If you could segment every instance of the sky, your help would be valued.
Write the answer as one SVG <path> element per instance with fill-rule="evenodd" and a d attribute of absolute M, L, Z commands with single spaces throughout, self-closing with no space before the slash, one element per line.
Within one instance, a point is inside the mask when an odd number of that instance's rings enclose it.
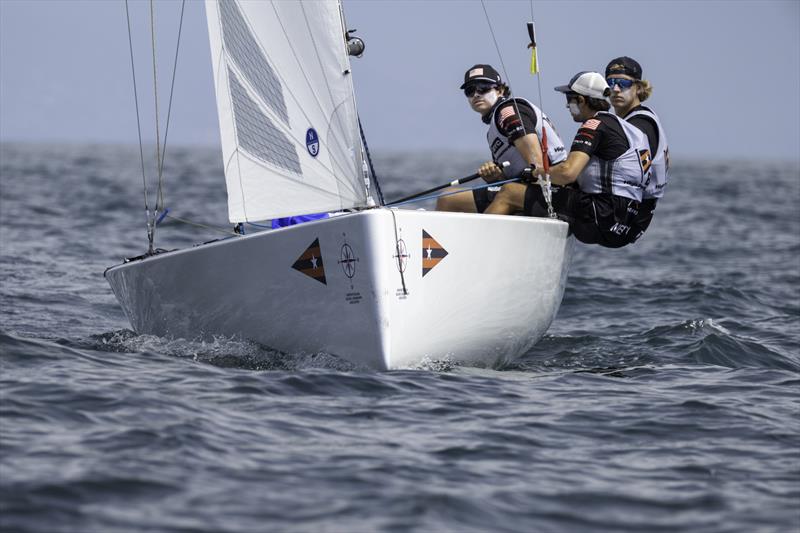
<path fill-rule="evenodd" d="M 366 41 L 366 54 L 352 63 L 358 106 L 371 151 L 455 150 L 488 154 L 484 127 L 459 89 L 465 69 L 476 63 L 492 63 L 508 81 L 514 93 L 541 105 L 567 142 L 578 128 L 568 114 L 563 96 L 552 90 L 582 69 L 602 71 L 609 60 L 622 54 L 636 58 L 656 90 L 648 103 L 660 115 L 669 139 L 672 159 L 767 159 L 800 161 L 800 1 L 545 1 L 455 0 L 439 1 L 343 0 L 348 26 Z M 138 143 L 125 6 L 123 0 L 0 0 L 0 141 Z M 219 135 L 203 2 L 190 0 L 186 3 L 169 131 L 169 144 L 219 146 Z M 155 130 L 148 2 L 130 0 L 135 63 L 145 141 L 155 139 Z M 163 135 L 181 4 L 176 0 L 155 1 L 160 125 Z M 533 8 L 541 68 L 540 78 L 530 75 L 526 24 Z M 542 98 L 540 102 L 537 81 L 541 82 Z"/>

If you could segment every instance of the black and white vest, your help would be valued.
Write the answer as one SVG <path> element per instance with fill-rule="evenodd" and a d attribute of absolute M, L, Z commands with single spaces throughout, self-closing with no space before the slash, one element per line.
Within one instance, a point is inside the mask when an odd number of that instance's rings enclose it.
<path fill-rule="evenodd" d="M 505 100 L 497 104 L 492 114 L 487 133 L 487 138 L 493 159 L 500 167 L 503 162 L 509 162 L 509 166 L 503 168 L 503 174 L 508 179 L 519 177 L 525 168 L 529 167 L 528 163 L 506 136 L 501 133 L 497 127 L 497 114 L 501 106 L 509 100 Z M 544 127 L 547 135 L 548 151 L 548 158 L 551 165 L 564 161 L 567 156 L 567 151 L 563 142 L 547 116 L 538 108 L 530 102 L 522 98 L 514 98 L 515 101 L 523 102 L 532 108 L 536 117 L 535 133 L 540 143 L 542 139 L 542 127 Z"/>
<path fill-rule="evenodd" d="M 642 201 L 646 178 L 651 162 L 649 142 L 645 134 L 636 127 L 614 115 L 606 112 L 599 112 L 594 116 L 607 115 L 612 117 L 619 122 L 627 138 L 629 146 L 628 150 L 616 159 L 608 161 L 600 159 L 596 155 L 592 155 L 589 162 L 577 179 L 578 185 L 583 192 L 592 194 L 609 193 L 638 201 Z"/>
<path fill-rule="evenodd" d="M 668 141 L 665 132 L 657 115 L 651 110 L 644 106 L 625 117 L 626 122 L 636 116 L 642 116 L 647 117 L 654 121 L 658 129 L 659 139 L 659 147 L 651 147 L 652 151 L 652 163 L 650 169 L 649 183 L 646 184 L 646 188 L 642 197 L 646 199 L 662 197 L 669 178 L 669 158 Z"/>

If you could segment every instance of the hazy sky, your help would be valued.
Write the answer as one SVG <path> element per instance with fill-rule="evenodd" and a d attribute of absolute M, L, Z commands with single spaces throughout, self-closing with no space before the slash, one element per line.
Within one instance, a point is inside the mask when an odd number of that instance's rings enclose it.
<path fill-rule="evenodd" d="M 580 70 L 602 70 L 610 58 L 627 54 L 639 60 L 656 91 L 649 102 L 665 123 L 673 157 L 800 159 L 800 1 L 783 1 L 589 1 L 533 2 L 542 68 L 543 106 L 566 141 L 576 132 L 561 95 L 552 90 Z M 124 2 L 120 0 L 69 1 L 0 0 L 0 136 L 2 140 L 136 143 L 137 137 Z M 358 29 L 367 46 L 364 58 L 352 60 L 358 105 L 371 149 L 459 149 L 486 153 L 485 128 L 458 89 L 464 72 L 471 64 L 488 62 L 503 70 L 480 1 L 417 1 L 343 0 L 349 27 Z M 218 130 L 203 2 L 187 1 L 170 131 L 170 143 L 218 145 Z M 539 103 L 536 78 L 528 74 L 527 23 L 532 9 L 529 1 L 486 1 L 485 5 L 499 43 L 508 79 L 515 93 Z M 131 0 L 136 64 L 146 139 L 154 139 L 148 2 Z M 180 9 L 178 0 L 156 1 L 158 76 L 163 129 Z"/>

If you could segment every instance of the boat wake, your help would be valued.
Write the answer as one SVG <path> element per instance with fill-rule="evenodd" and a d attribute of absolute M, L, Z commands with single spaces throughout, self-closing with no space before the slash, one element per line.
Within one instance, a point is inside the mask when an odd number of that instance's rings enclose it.
<path fill-rule="evenodd" d="M 418 362 L 412 365 L 398 369 L 399 370 L 419 370 L 440 373 L 445 373 L 452 372 L 457 367 L 461 365 L 458 362 L 454 361 L 449 357 L 437 358 L 433 358 L 425 356 Z"/>
<path fill-rule="evenodd" d="M 259 371 L 294 371 L 318 369 L 346 372 L 374 372 L 373 369 L 360 366 L 348 360 L 326 352 L 308 353 L 286 353 L 246 340 L 215 335 L 211 340 L 174 338 L 143 334 L 139 335 L 128 329 L 122 329 L 101 334 L 93 335 L 85 341 L 79 343 L 79 347 L 101 351 L 119 353 L 153 353 L 212 365 L 217 367 Z M 442 373 L 451 372 L 461 365 L 449 357 L 436 358 L 424 357 L 420 361 L 397 370 L 415 370 Z"/>
<path fill-rule="evenodd" d="M 535 347 L 519 360 L 507 362 L 492 368 L 496 371 L 554 374 L 564 372 L 595 372 L 612 376 L 649 374 L 665 366 L 707 366 L 733 369 L 756 368 L 800 371 L 800 364 L 773 348 L 787 333 L 776 333 L 773 342 L 759 342 L 736 322 L 706 318 L 696 318 L 653 327 L 627 336 L 612 335 L 608 337 L 585 332 L 581 335 L 546 335 Z M 149 354 L 189 360 L 222 368 L 262 371 L 330 370 L 337 372 L 374 372 L 369 368 L 360 366 L 344 358 L 325 352 L 282 352 L 254 342 L 233 337 L 215 336 L 209 340 L 162 337 L 146 334 L 138 335 L 127 328 L 90 336 L 82 340 L 59 342 L 74 348 L 96 350 L 101 352 Z M 457 372 L 463 365 L 449 357 L 425 358 L 397 370 L 439 373 Z"/>
<path fill-rule="evenodd" d="M 339 371 L 353 371 L 364 370 L 353 363 L 326 352 L 310 353 L 285 353 L 266 347 L 254 342 L 221 336 L 215 336 L 210 340 L 161 337 L 147 334 L 139 335 L 128 329 L 124 329 L 92 336 L 88 347 L 99 351 L 138 353 L 156 353 L 172 357 L 187 359 L 217 367 L 261 371 L 292 371 L 312 369 L 321 369 Z"/>

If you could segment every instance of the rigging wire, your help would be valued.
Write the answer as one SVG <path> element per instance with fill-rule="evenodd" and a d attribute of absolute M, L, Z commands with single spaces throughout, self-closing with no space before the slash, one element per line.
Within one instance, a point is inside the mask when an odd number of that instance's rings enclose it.
<path fill-rule="evenodd" d="M 164 214 L 165 217 L 185 224 L 197 227 L 208 229 L 229 235 L 238 235 L 232 230 L 210 225 L 197 222 L 188 219 L 168 214 Z"/>
<path fill-rule="evenodd" d="M 548 207 L 548 216 L 555 219 L 557 216 L 553 207 L 552 200 L 552 184 L 549 173 L 549 166 L 545 160 L 550 155 L 546 152 L 544 144 L 542 147 L 542 156 L 546 174 L 540 180 L 540 185 Z M 543 101 L 541 85 L 541 70 L 539 66 L 536 73 L 538 93 L 538 101 L 542 119 L 541 127 L 544 135 L 546 134 L 544 127 L 545 116 L 543 106 Z M 535 31 L 535 23 L 533 5 L 533 0 L 530 0 L 531 22 L 533 26 L 532 32 Z M 539 54 L 535 48 L 532 53 Z M 536 57 L 538 66 L 538 54 Z"/>
<path fill-rule="evenodd" d="M 274 1 L 270 1 L 276 18 L 281 27 L 287 43 L 297 64 L 298 71 L 302 73 L 318 107 L 324 114 L 324 107 L 321 101 L 320 96 L 309 79 L 307 69 L 298 56 L 289 33 L 281 18 Z M 346 173 L 348 164 L 341 161 L 339 155 L 334 151 L 330 151 L 332 167 L 317 159 L 315 163 L 332 178 L 336 185 L 337 191 L 346 190 L 350 192 L 355 192 L 351 183 L 339 177 L 336 172 L 334 166 Z M 301 151 L 306 149 L 305 141 L 295 137 L 291 129 L 286 126 L 282 121 L 275 121 L 276 127 Z M 289 89 L 285 79 L 277 69 L 275 74 L 288 93 L 297 105 L 299 110 L 308 121 L 312 122 L 299 98 Z M 224 166 L 226 174 L 230 165 L 235 157 L 239 166 L 240 149 L 237 148 Z M 242 184 L 242 179 L 240 174 L 239 179 L 240 191 L 245 218 L 247 221 L 246 206 Z M 337 136 L 331 137 L 341 152 L 346 152 L 346 147 Z M 334 111 L 336 119 L 343 131 L 347 129 L 342 127 L 341 119 L 338 115 L 338 110 L 345 102 L 339 102 Z M 223 29 L 220 25 L 220 38 L 223 52 L 225 45 Z M 265 59 L 269 60 L 269 55 L 265 47 L 260 47 Z M 313 187 L 319 192 L 334 194 L 322 187 Z M 294 177 L 287 174 L 281 174 L 284 178 L 295 181 Z M 250 84 L 249 78 L 245 74 L 241 81 Z M 334 104 L 333 95 L 329 90 L 328 95 Z M 306 25 L 308 28 L 308 22 L 306 18 Z M 313 34 L 310 38 L 313 42 Z M 231 116 L 232 122 L 235 117 Z M 232 67 L 229 62 L 228 67 Z M 235 122 L 233 126 L 235 131 Z"/>
<path fill-rule="evenodd" d="M 133 53 L 132 36 L 129 11 L 128 0 L 125 0 L 125 4 L 128 34 L 134 93 L 140 156 L 143 182 L 144 199 L 148 242 L 148 253 L 153 254 L 153 226 L 148 203 L 147 183 L 143 152 L 143 145 L 141 131 L 140 113 L 138 99 L 138 94 L 135 71 L 135 66 Z"/>
<path fill-rule="evenodd" d="M 488 27 L 498 55 L 503 73 L 507 82 L 511 87 L 511 81 L 504 63 L 503 57 L 485 5 L 485 0 L 481 0 L 481 5 L 483 9 Z M 548 214 L 552 219 L 556 216 L 553 210 L 550 189 L 550 179 L 548 174 L 544 180 L 539 179 L 539 183 L 542 188 L 543 195 L 548 206 Z M 540 110 L 542 117 L 542 123 L 540 126 L 544 135 L 544 112 L 541 108 L 542 101 L 541 96 L 541 82 L 537 73 L 537 80 L 539 83 L 539 98 Z M 512 103 L 517 114 L 521 116 L 516 100 L 512 98 Z M 533 0 L 530 0 L 531 16 L 533 21 Z M 524 136 L 528 133 L 525 128 L 523 120 L 521 122 Z M 542 150 L 543 165 L 544 159 L 549 156 Z"/>
<path fill-rule="evenodd" d="M 541 73 L 539 69 L 536 74 L 537 84 L 538 88 L 539 106 L 543 116 L 544 116 L 543 103 L 541 84 Z M 532 23 L 535 21 L 534 16 L 533 4 L 533 0 L 530 0 L 531 21 Z M 537 57 L 537 65 L 538 63 L 538 55 Z"/>
<path fill-rule="evenodd" d="M 154 10 L 153 0 L 150 3 L 151 42 L 154 81 L 155 114 L 156 136 L 156 157 L 158 185 L 156 204 L 151 214 L 149 207 L 148 192 L 145 165 L 143 152 L 144 150 L 141 129 L 141 113 L 138 101 L 138 91 L 132 40 L 132 33 L 128 0 L 125 0 L 126 15 L 128 34 L 137 123 L 137 127 L 143 182 L 143 193 L 145 204 L 146 221 L 148 240 L 148 254 L 152 255 L 154 251 L 154 243 L 155 231 L 158 224 L 166 215 L 164 208 L 163 185 L 163 168 L 166 152 L 166 147 L 173 99 L 178 57 L 185 7 L 185 0 L 182 1 L 177 42 L 172 74 L 170 94 L 164 139 L 162 144 L 160 137 L 158 104 L 156 48 L 155 35 Z M 162 216 L 158 218 L 158 213 L 163 211 Z"/>
<path fill-rule="evenodd" d="M 161 158 L 159 121 L 158 93 L 157 84 L 157 72 L 156 47 L 154 13 L 154 0 L 150 0 L 150 18 L 151 40 L 153 75 L 154 100 L 155 110 L 155 129 L 156 151 L 156 163 L 160 169 Z M 159 209 L 159 205 L 161 198 L 161 177 L 159 171 L 159 197 L 157 200 L 154 216 L 156 215 Z"/>
<path fill-rule="evenodd" d="M 163 189 L 163 168 L 166 152 L 167 143 L 173 98 L 178 58 L 182 32 L 182 25 L 186 0 L 182 0 L 176 48 L 174 59 L 171 85 L 163 144 L 158 170 L 158 198 L 155 211 L 164 210 Z"/>
<path fill-rule="evenodd" d="M 320 53 L 317 41 L 314 36 L 304 4 L 301 1 L 300 6 L 311 43 L 314 49 L 322 75 L 331 103 L 335 109 L 339 107 L 335 102 L 333 93 L 330 82 L 322 61 L 322 54 Z M 340 115 L 336 112 L 335 117 L 341 129 L 345 129 Z M 340 184 L 342 180 L 336 180 L 337 186 Z M 356 169 L 357 173 L 363 169 Z"/>
<path fill-rule="evenodd" d="M 483 9 L 488 27 L 494 43 L 505 79 L 509 87 L 513 86 L 504 63 L 503 56 L 501 51 L 486 8 L 484 0 L 481 0 L 481 5 Z M 512 104 L 514 107 L 515 111 L 521 118 L 521 114 L 515 98 L 511 97 Z M 523 135 L 527 135 L 528 133 L 522 120 L 520 120 L 523 130 Z"/>
<path fill-rule="evenodd" d="M 324 107 L 314 86 L 308 77 L 308 73 L 303 63 L 298 56 L 289 33 L 282 20 L 274 2 L 271 2 L 276 19 L 280 25 L 289 47 L 297 64 L 298 71 L 302 73 L 309 89 L 313 96 L 315 101 L 321 112 L 325 113 Z M 322 170 L 326 171 L 336 183 L 338 191 L 340 186 L 354 192 L 349 183 L 338 177 L 333 167 L 337 167 L 346 173 L 347 164 L 342 162 L 336 152 L 330 151 L 332 166 L 330 167 L 317 159 L 316 162 Z M 275 73 L 282 85 L 298 106 L 299 110 L 310 124 L 312 121 L 301 101 L 288 86 L 280 72 L 276 70 Z M 305 140 L 299 140 L 293 134 L 292 130 L 281 121 L 276 121 L 276 125 L 300 151 L 305 149 Z M 346 152 L 347 148 L 337 136 L 332 136 L 333 140 L 341 152 Z M 270 59 L 266 49 L 261 45 L 261 50 L 266 60 Z M 223 43 L 224 50 L 224 36 L 222 28 L 220 28 L 220 38 Z M 337 120 L 342 130 L 347 130 L 342 127 L 341 118 L 336 114 Z M 341 101 L 335 108 L 335 112 L 345 103 Z M 252 85 L 246 75 L 242 78 Z M 333 104 L 333 95 L 329 91 L 329 96 Z M 227 173 L 228 164 L 224 167 Z M 319 188 L 320 191 L 326 191 L 326 189 Z M 286 176 L 289 180 L 294 178 Z"/>
<path fill-rule="evenodd" d="M 148 254 L 154 254 L 154 236 L 156 227 L 161 220 L 167 218 L 200 227 L 209 228 L 219 232 L 223 230 L 167 214 L 169 209 L 165 210 L 163 190 L 163 172 L 171 113 L 179 52 L 185 8 L 185 0 L 182 0 L 176 48 L 174 59 L 169 101 L 163 143 L 160 135 L 158 86 L 157 79 L 157 63 L 154 4 L 154 0 L 150 0 L 150 22 L 153 71 L 153 88 L 155 108 L 156 155 L 158 182 L 158 189 L 155 209 L 151 212 L 149 208 L 147 183 L 143 151 L 143 144 L 141 132 L 141 114 L 138 102 L 138 94 L 134 64 L 132 37 L 128 1 L 125 1 L 132 71 L 137 118 L 137 123 L 142 171 L 144 195 L 149 247 Z M 383 196 L 374 173 L 374 169 L 367 149 L 368 161 L 382 204 L 384 203 Z M 359 125 L 362 141 L 366 144 L 362 128 L 359 121 Z M 332 169 L 327 169 L 339 184 L 341 180 L 337 179 Z M 329 96 L 333 96 L 328 86 Z M 328 81 L 326 76 L 325 81 L 327 86 Z M 298 144 L 300 144 L 296 139 L 292 139 Z"/>
<path fill-rule="evenodd" d="M 368 205 L 374 204 L 370 190 L 370 183 L 374 183 L 378 196 L 378 206 L 385 206 L 385 200 L 377 177 L 375 172 L 363 127 L 358 112 L 355 95 L 355 89 L 352 77 L 350 77 L 350 90 L 359 128 L 361 143 L 362 169 L 365 165 L 369 175 L 368 175 L 365 181 L 365 192 L 368 197 Z M 356 37 L 362 44 L 361 54 L 353 54 L 350 49 L 351 34 L 357 30 L 348 30 L 343 6 L 341 0 L 338 3 L 341 27 L 345 35 L 343 35 L 347 49 L 347 62 L 350 63 L 349 55 L 354 55 L 360 58 L 364 50 L 362 41 Z M 344 70 L 344 74 L 351 74 L 351 68 Z"/>
<path fill-rule="evenodd" d="M 358 122 L 362 143 L 363 144 L 369 168 L 369 171 L 373 181 L 375 184 L 379 199 L 380 205 L 382 206 L 386 205 L 385 201 L 379 182 L 377 175 L 375 173 L 369 149 L 367 143 L 366 139 L 360 119 L 358 116 Z"/>

